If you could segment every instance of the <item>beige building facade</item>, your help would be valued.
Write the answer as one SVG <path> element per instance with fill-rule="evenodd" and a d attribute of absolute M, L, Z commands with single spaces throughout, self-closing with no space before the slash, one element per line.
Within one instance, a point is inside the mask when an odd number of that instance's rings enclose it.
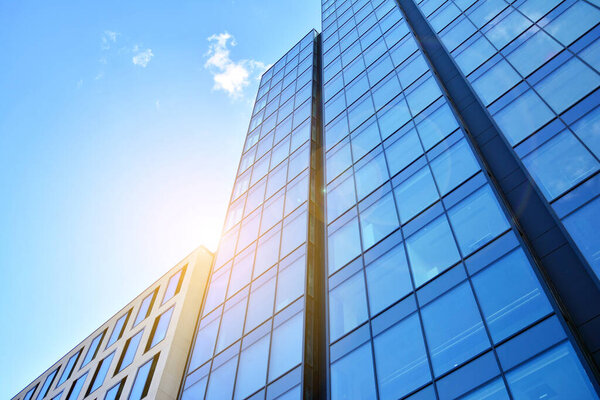
<path fill-rule="evenodd" d="M 87 399 L 94 400 L 139 399 L 143 398 L 171 400 L 176 399 L 204 292 L 213 257 L 212 253 L 203 247 L 199 247 L 123 308 L 13 398 L 13 400 L 76 400 Z"/>

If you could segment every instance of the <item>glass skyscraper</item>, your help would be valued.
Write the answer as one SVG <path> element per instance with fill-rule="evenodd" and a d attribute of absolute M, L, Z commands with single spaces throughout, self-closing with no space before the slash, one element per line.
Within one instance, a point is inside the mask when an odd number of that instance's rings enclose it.
<path fill-rule="evenodd" d="M 262 76 L 224 227 L 179 394 L 179 399 L 528 399 L 598 399 L 600 391 L 600 147 L 600 0 L 327 0 L 322 2 L 322 33 L 310 32 Z"/>

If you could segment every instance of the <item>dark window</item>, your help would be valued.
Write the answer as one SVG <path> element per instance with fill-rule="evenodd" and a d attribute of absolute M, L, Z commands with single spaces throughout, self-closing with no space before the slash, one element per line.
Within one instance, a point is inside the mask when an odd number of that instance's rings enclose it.
<path fill-rule="evenodd" d="M 86 373 L 78 378 L 73 384 L 65 400 L 72 400 L 70 399 L 76 400 L 81 392 L 86 381 L 86 380 L 88 373 L 87 371 Z"/>
<path fill-rule="evenodd" d="M 39 385 L 40 384 L 36 384 L 34 387 L 29 390 L 23 398 L 23 400 L 31 400 L 36 390 Z"/>
<path fill-rule="evenodd" d="M 45 381 L 40 390 L 36 399 L 36 400 L 40 400 L 44 398 L 47 394 L 55 379 L 57 375 L 59 368 L 57 368 L 47 376 Z"/>
<path fill-rule="evenodd" d="M 106 332 L 106 329 L 93 339 L 88 350 L 80 368 L 81 369 L 96 357 L 100 344 Z"/>
<path fill-rule="evenodd" d="M 117 400 L 120 398 L 124 385 L 126 378 L 122 380 L 107 391 L 104 400 Z"/>
<path fill-rule="evenodd" d="M 57 385 L 57 387 L 63 384 L 71 375 L 73 371 L 75 365 L 81 353 L 81 348 L 77 353 L 73 354 L 68 361 L 64 369 Z"/>
<path fill-rule="evenodd" d="M 128 320 L 131 313 L 131 309 L 128 311 L 116 321 L 114 328 L 107 344 L 106 348 L 110 347 L 113 344 L 119 339 L 120 339 L 123 333 Z"/>
<path fill-rule="evenodd" d="M 164 304 L 166 302 L 178 293 L 181 287 L 181 286 L 185 272 L 186 266 L 172 276 L 169 280 L 163 299 L 161 304 Z"/>
<path fill-rule="evenodd" d="M 86 394 L 86 396 L 98 389 L 101 385 L 102 386 L 107 375 L 113 359 L 116 352 L 113 352 L 99 363 L 92 379 L 92 383 L 90 385 Z"/>
<path fill-rule="evenodd" d="M 155 320 L 146 349 L 146 351 L 153 347 L 160 342 L 165 338 L 174 309 L 174 306 L 173 306 L 155 319 Z"/>
<path fill-rule="evenodd" d="M 155 289 L 152 293 L 147 296 L 142 302 L 139 309 L 135 320 L 133 325 L 134 327 L 147 318 L 151 311 L 155 300 L 158 289 Z"/>
<path fill-rule="evenodd" d="M 129 397 L 129 400 L 139 400 L 145 397 L 148 393 L 149 389 L 152 379 L 155 368 L 158 360 L 159 354 L 156 354 L 152 359 L 148 361 L 138 369 L 135 380 L 132 387 Z"/>
<path fill-rule="evenodd" d="M 128 339 L 125 344 L 121 357 L 115 370 L 115 374 L 119 372 L 131 364 L 134 358 L 142 338 L 143 334 L 143 329 L 134 336 Z"/>

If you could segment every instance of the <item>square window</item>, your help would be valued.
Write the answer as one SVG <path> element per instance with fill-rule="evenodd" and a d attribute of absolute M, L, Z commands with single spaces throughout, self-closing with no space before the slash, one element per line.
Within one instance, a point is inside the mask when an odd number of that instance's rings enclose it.
<path fill-rule="evenodd" d="M 417 287 L 435 277 L 460 260 L 460 256 L 457 249 L 450 227 L 445 216 L 441 216 L 411 236 L 407 240 L 407 248 L 415 283 Z"/>

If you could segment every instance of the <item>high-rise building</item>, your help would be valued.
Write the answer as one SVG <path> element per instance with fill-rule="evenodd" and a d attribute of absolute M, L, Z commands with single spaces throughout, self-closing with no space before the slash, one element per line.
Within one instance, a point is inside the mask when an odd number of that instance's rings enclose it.
<path fill-rule="evenodd" d="M 322 33 L 311 31 L 262 75 L 219 246 L 206 286 L 193 290 L 196 300 L 185 305 L 196 309 L 174 319 L 187 326 L 189 335 L 177 348 L 178 366 L 161 364 L 170 345 L 141 354 L 128 379 L 118 372 L 101 386 L 114 388 L 109 399 L 174 398 L 182 400 L 399 399 L 527 399 L 600 399 L 600 224 L 600 1 L 592 0 L 325 0 L 322 4 Z M 98 375 L 106 376 L 103 359 L 120 356 L 109 347 L 96 357 L 94 367 L 67 374 L 68 383 L 53 384 L 61 373 L 52 368 L 15 398 L 49 399 L 64 390 L 68 400 L 86 398 Z M 82 353 L 115 324 L 112 320 L 58 363 L 72 369 Z M 157 375 L 170 380 L 162 398 Z M 155 318 L 147 327 L 150 337 L 162 324 Z M 84 384 L 86 371 L 94 382 Z M 163 316 L 167 306 L 153 312 Z"/>
<path fill-rule="evenodd" d="M 327 0 L 322 2 L 322 33 L 310 32 L 262 76 L 220 243 L 180 391 L 180 399 L 465 399 L 599 399 L 600 355 L 600 179 L 600 3 L 596 0 Z"/>
<path fill-rule="evenodd" d="M 143 398 L 158 399 L 176 399 L 203 294 L 214 255 L 203 247 L 199 247 L 75 347 L 13 398 L 13 400 L 68 400 L 87 399 L 94 400 L 139 399 Z"/>

